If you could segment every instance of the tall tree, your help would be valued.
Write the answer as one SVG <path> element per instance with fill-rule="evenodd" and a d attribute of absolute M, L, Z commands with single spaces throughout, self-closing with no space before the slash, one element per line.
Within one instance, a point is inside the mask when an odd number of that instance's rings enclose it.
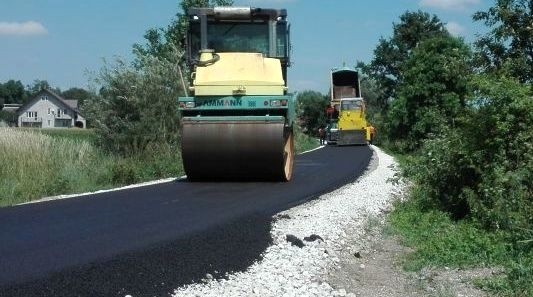
<path fill-rule="evenodd" d="M 365 73 L 375 80 L 377 84 L 383 91 L 377 102 L 381 108 L 387 108 L 388 103 L 390 98 L 396 98 L 396 89 L 398 85 L 402 80 L 401 66 L 407 60 L 414 49 L 418 46 L 420 42 L 431 37 L 450 36 L 444 25 L 437 16 L 420 11 L 412 12 L 408 11 L 400 16 L 400 22 L 397 24 L 393 24 L 393 35 L 389 39 L 381 38 L 374 52 L 374 59 L 367 65 L 359 64 Z"/>
<path fill-rule="evenodd" d="M 180 4 L 181 11 L 177 13 L 176 18 L 165 28 L 152 28 L 146 31 L 144 36 L 146 40 L 146 44 L 143 45 L 139 44 L 134 44 L 134 50 L 141 55 L 152 55 L 159 57 L 168 58 L 169 52 L 172 52 L 172 46 L 184 50 L 187 27 L 187 21 L 186 12 L 189 8 L 194 7 L 233 6 L 233 0 L 183 0 Z"/>
<path fill-rule="evenodd" d="M 23 85 L 20 81 L 10 80 L 5 83 L 0 84 L 0 98 L 4 98 L 4 104 L 20 103 L 19 104 L 26 102 L 27 97 L 26 93 Z"/>
<path fill-rule="evenodd" d="M 49 84 L 47 80 L 43 80 L 35 79 L 32 84 L 27 86 L 27 92 L 30 99 L 32 98 L 43 89 L 47 89 L 54 92 L 58 94 L 61 94 L 61 90 L 57 87 L 53 87 Z"/>
<path fill-rule="evenodd" d="M 90 98 L 92 94 L 88 91 L 82 88 L 73 87 L 61 93 L 62 96 L 67 99 L 74 99 L 78 100 L 79 105 L 83 105 L 86 99 Z"/>
<path fill-rule="evenodd" d="M 318 92 L 314 91 L 307 90 L 302 92 L 298 94 L 297 98 L 297 102 L 296 111 L 300 122 L 300 126 L 309 134 L 314 135 L 318 135 L 318 129 L 326 125 L 326 121 L 325 110 L 329 103 L 328 97 Z"/>
<path fill-rule="evenodd" d="M 481 11 L 474 14 L 473 19 L 476 21 L 482 21 L 491 29 L 487 34 L 479 38 L 475 43 L 477 51 L 476 56 L 477 65 L 488 71 L 506 71 L 524 83 L 533 83 L 533 1 L 529 0 L 497 0 L 494 6 L 485 11 Z"/>
<path fill-rule="evenodd" d="M 448 36 L 428 39 L 421 42 L 401 67 L 403 79 L 398 88 L 398 97 L 392 103 L 388 115 L 389 126 L 387 131 L 391 140 L 408 140 L 408 150 L 415 149 L 432 133 L 439 133 L 443 127 L 451 126 L 465 104 L 465 99 L 467 95 L 467 77 L 471 74 L 470 59 L 470 48 L 460 39 Z"/>

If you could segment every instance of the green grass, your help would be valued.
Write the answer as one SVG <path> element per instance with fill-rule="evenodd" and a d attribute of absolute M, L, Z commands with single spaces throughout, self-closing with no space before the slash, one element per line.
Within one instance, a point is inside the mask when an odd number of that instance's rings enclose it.
<path fill-rule="evenodd" d="M 393 233 L 401 235 L 402 243 L 416 250 L 403 259 L 403 268 L 409 271 L 418 271 L 425 267 L 448 267 L 457 268 L 501 266 L 505 268 L 505 276 L 494 277 L 476 280 L 476 285 L 499 296 L 533 296 L 533 251 L 525 252 L 521 249 L 516 249 L 516 244 L 510 238 L 509 234 L 501 232 L 493 232 L 483 229 L 474 222 L 468 220 L 456 221 L 451 220 L 447 214 L 438 210 L 424 211 L 415 203 L 416 199 L 412 199 L 405 202 L 398 202 L 388 219 Z M 415 190 L 411 195 L 417 195 Z"/>
<path fill-rule="evenodd" d="M 112 160 L 102 158 L 101 154 L 87 141 L 56 138 L 32 131 L 9 128 L 0 128 L 0 181 L 0 205 L 4 206 L 32 200 L 44 196 L 94 188 L 94 184 L 86 182 L 93 176 L 98 177 L 104 169 L 112 164 Z"/>
<path fill-rule="evenodd" d="M 94 134 L 90 131 L 85 131 L 77 129 L 61 129 L 57 131 L 32 129 L 0 128 L 0 206 L 6 206 L 26 202 L 48 196 L 92 191 L 161 178 L 179 176 L 183 174 L 182 164 L 179 153 L 176 149 L 168 148 L 154 148 L 145 156 L 120 157 L 105 153 L 97 148 L 94 144 Z"/>
<path fill-rule="evenodd" d="M 87 141 L 93 144 L 96 139 L 96 135 L 92 129 L 65 128 L 54 128 L 50 129 L 42 128 L 44 129 L 38 128 L 18 128 L 18 130 L 47 135 L 59 139 L 67 139 L 74 140 Z"/>
<path fill-rule="evenodd" d="M 396 205 L 395 211 L 391 215 L 389 219 L 393 227 L 403 238 L 404 244 L 416 248 L 416 252 L 409 256 L 404 266 L 408 270 L 419 270 L 427 266 L 440 267 L 467 267 L 480 266 L 485 267 L 503 264 L 507 256 L 508 247 L 505 243 L 504 236 L 488 232 L 470 222 L 465 221 L 455 222 L 450 219 L 446 213 L 434 210 L 426 212 L 422 212 L 413 201 Z"/>
<path fill-rule="evenodd" d="M 306 151 L 316 148 L 320 146 L 319 141 L 318 139 L 309 136 L 301 131 L 301 128 L 297 127 L 297 125 L 295 125 L 296 127 L 294 131 L 295 137 L 294 141 L 295 143 L 295 148 L 296 154 L 299 154 Z"/>

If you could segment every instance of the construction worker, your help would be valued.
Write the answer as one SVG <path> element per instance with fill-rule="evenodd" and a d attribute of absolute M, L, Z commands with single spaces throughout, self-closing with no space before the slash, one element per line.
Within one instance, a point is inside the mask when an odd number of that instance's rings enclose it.
<path fill-rule="evenodd" d="M 376 130 L 374 126 L 370 125 L 369 127 L 370 133 L 370 137 L 369 144 L 373 144 L 374 138 L 376 134 Z"/>
<path fill-rule="evenodd" d="M 319 133 L 320 141 L 320 145 L 326 144 L 325 143 L 325 138 L 326 132 L 325 134 L 325 129 L 321 126 L 318 131 Z"/>

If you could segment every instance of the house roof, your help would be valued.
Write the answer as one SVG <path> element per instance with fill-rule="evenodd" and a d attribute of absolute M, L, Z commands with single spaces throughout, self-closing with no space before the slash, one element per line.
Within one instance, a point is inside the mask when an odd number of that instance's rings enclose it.
<path fill-rule="evenodd" d="M 71 107 L 72 108 L 76 110 L 78 109 L 78 100 L 74 99 L 64 99 L 65 103 Z"/>
<path fill-rule="evenodd" d="M 55 98 L 60 102 L 66 107 L 71 110 L 78 113 L 79 114 L 78 104 L 78 100 L 70 99 L 66 99 L 52 91 L 48 89 L 43 89 L 34 96 L 34 98 L 25 103 L 19 110 L 22 110 L 27 106 L 31 104 L 44 93 L 47 93 Z"/>

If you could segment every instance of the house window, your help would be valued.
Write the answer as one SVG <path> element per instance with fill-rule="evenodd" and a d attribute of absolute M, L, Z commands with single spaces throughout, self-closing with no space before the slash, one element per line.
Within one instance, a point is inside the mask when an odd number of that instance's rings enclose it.
<path fill-rule="evenodd" d="M 59 118 L 61 115 L 61 109 L 57 109 L 58 114 L 57 115 Z"/>
<path fill-rule="evenodd" d="M 29 111 L 27 113 L 27 117 L 30 118 L 36 118 L 37 116 L 37 112 Z"/>
<path fill-rule="evenodd" d="M 48 108 L 48 115 L 52 114 L 51 113 L 51 108 Z"/>
<path fill-rule="evenodd" d="M 68 113 L 67 114 L 67 109 L 64 109 L 63 112 L 66 116 Z"/>
<path fill-rule="evenodd" d="M 48 96 L 44 95 L 43 97 L 42 95 L 40 99 L 43 101 L 47 101 L 48 100 Z"/>

